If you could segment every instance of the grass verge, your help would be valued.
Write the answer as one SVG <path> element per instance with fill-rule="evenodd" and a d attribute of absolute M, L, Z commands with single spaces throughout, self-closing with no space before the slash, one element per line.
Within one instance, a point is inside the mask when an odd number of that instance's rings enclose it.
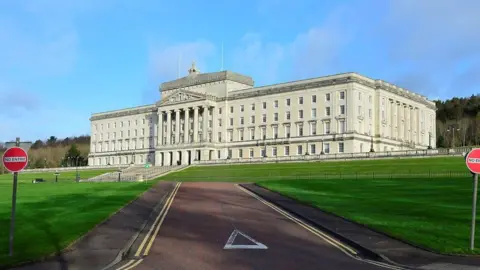
<path fill-rule="evenodd" d="M 6 232 L 0 235 L 0 263 L 2 267 L 28 261 L 35 260 L 50 255 L 63 249 L 101 222 L 152 186 L 156 181 L 145 183 L 78 183 L 71 181 L 50 182 L 38 184 L 31 184 L 27 177 L 21 180 L 18 186 L 14 254 L 13 258 L 8 256 L 11 201 L 11 193 L 12 187 L 11 182 L 0 181 L 0 231 Z"/>
<path fill-rule="evenodd" d="M 427 179 L 423 178 L 409 179 L 356 179 L 281 181 L 262 181 L 257 183 L 261 186 L 277 192 L 364 225 L 415 244 L 441 253 L 454 254 L 480 254 L 480 249 L 469 251 L 472 193 L 472 184 L 471 177 L 462 177 L 460 178 L 447 178 Z M 480 242 L 480 230 L 476 232 L 476 242 Z"/>

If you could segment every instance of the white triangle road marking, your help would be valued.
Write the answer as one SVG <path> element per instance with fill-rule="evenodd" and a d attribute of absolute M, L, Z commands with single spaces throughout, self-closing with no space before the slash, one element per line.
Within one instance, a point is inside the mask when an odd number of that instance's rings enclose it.
<path fill-rule="evenodd" d="M 235 229 L 230 236 L 227 241 L 224 247 L 224 249 L 267 249 L 269 248 L 265 245 L 255 240 L 241 231 Z M 247 245 L 235 245 L 233 244 L 235 239 L 238 234 L 242 235 L 244 237 L 249 240 L 255 244 Z"/>

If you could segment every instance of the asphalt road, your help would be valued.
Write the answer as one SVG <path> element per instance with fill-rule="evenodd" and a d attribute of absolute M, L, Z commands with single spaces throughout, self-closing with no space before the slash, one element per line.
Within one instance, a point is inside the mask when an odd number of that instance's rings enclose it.
<path fill-rule="evenodd" d="M 152 228 L 150 236 L 146 238 L 145 245 L 141 245 L 137 253 L 141 257 L 133 258 L 116 268 L 120 270 L 179 269 L 227 269 L 231 270 L 242 269 L 319 269 L 328 270 L 353 269 L 357 270 L 370 269 L 402 269 L 359 259 L 355 255 L 355 251 L 323 233 L 286 213 L 231 183 L 182 183 L 169 199 L 162 214 L 158 216 L 158 221 Z"/>

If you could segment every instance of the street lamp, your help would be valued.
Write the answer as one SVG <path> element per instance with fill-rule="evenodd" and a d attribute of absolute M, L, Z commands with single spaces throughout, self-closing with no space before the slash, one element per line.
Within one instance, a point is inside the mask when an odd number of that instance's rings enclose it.
<path fill-rule="evenodd" d="M 306 150 L 305 155 L 309 155 L 308 148 L 309 150 L 309 140 L 307 140 L 306 143 Z"/>
<path fill-rule="evenodd" d="M 371 153 L 375 152 L 374 147 L 374 140 L 372 135 L 371 139 L 371 143 L 370 152 L 373 152 Z"/>
<path fill-rule="evenodd" d="M 266 159 L 267 155 L 266 140 L 266 139 L 265 135 L 263 139 L 264 145 L 264 156 Z"/>
<path fill-rule="evenodd" d="M 48 159 L 44 158 L 44 168 L 46 168 L 47 160 Z"/>
<path fill-rule="evenodd" d="M 458 131 L 461 129 L 455 124 L 451 124 L 453 125 L 449 125 L 447 129 L 447 132 L 452 132 L 452 140 L 451 147 L 454 148 L 455 146 L 455 130 Z"/>

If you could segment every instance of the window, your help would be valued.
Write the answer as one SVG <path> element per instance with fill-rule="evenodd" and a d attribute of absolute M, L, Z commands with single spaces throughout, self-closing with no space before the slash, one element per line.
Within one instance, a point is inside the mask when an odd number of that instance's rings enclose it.
<path fill-rule="evenodd" d="M 324 153 L 328 154 L 329 152 L 330 154 L 330 144 L 328 143 L 324 143 Z"/>
<path fill-rule="evenodd" d="M 287 111 L 286 114 L 286 120 L 290 120 L 290 111 Z"/>
<path fill-rule="evenodd" d="M 325 134 L 330 134 L 330 122 L 325 122 L 325 128 L 324 131 L 325 129 Z"/>
<path fill-rule="evenodd" d="M 262 139 L 265 140 L 266 138 L 266 127 L 262 127 L 261 130 Z"/>
<path fill-rule="evenodd" d="M 340 114 L 344 115 L 345 113 L 345 105 L 340 105 Z"/>
<path fill-rule="evenodd" d="M 244 117 L 240 117 L 240 124 L 243 125 L 244 123 Z"/>
<path fill-rule="evenodd" d="M 240 141 L 243 141 L 244 139 L 244 131 L 243 130 L 239 130 L 239 135 Z"/>
<path fill-rule="evenodd" d="M 261 155 L 262 157 L 266 157 L 266 152 L 265 148 L 262 148 L 261 151 Z"/>
<path fill-rule="evenodd" d="M 316 108 L 312 108 L 311 112 L 311 116 L 312 118 L 316 118 Z"/>
<path fill-rule="evenodd" d="M 232 156 L 232 149 L 228 149 L 227 155 L 230 159 Z"/>
<path fill-rule="evenodd" d="M 230 113 L 233 113 L 234 111 L 234 107 L 232 105 L 230 108 Z"/>
<path fill-rule="evenodd" d="M 302 155 L 302 152 L 303 148 L 302 150 L 302 145 L 298 145 L 297 148 L 297 155 Z"/>
<path fill-rule="evenodd" d="M 382 120 L 385 120 L 385 112 L 386 111 L 382 110 Z"/>
<path fill-rule="evenodd" d="M 135 128 L 134 132 L 134 136 L 137 137 L 138 136 L 137 131 Z M 108 133 L 107 134 L 108 136 Z"/>
<path fill-rule="evenodd" d="M 314 122 L 315 123 L 311 123 L 310 130 L 310 134 L 312 135 L 316 135 L 316 123 Z"/>
<path fill-rule="evenodd" d="M 274 121 L 278 121 L 278 113 L 274 113 Z"/>
<path fill-rule="evenodd" d="M 330 113 L 330 107 L 326 107 L 325 110 L 325 114 L 326 116 L 330 116 L 331 111 Z"/>
<path fill-rule="evenodd" d="M 222 133 L 220 132 L 218 132 L 218 142 L 222 142 Z"/>
<path fill-rule="evenodd" d="M 244 112 L 244 105 L 240 105 L 240 111 L 243 112 Z"/>
<path fill-rule="evenodd" d="M 233 140 L 233 131 L 230 130 L 230 132 L 229 130 L 227 134 L 228 138 L 227 137 L 228 141 L 232 142 Z"/>
<path fill-rule="evenodd" d="M 369 118 L 372 118 L 372 111 L 373 110 L 369 109 Z"/>
<path fill-rule="evenodd" d="M 313 95 L 312 98 L 312 103 L 316 103 L 316 95 Z"/>
<path fill-rule="evenodd" d="M 217 157 L 219 160 L 221 156 L 221 152 L 219 149 L 217 152 Z"/>
<path fill-rule="evenodd" d="M 278 127 L 276 126 L 274 126 L 273 129 L 274 138 L 277 139 L 278 137 Z"/>
<path fill-rule="evenodd" d="M 252 158 L 254 157 L 254 150 L 251 148 L 250 147 L 249 153 L 249 157 Z"/>
<path fill-rule="evenodd" d="M 266 104 L 267 106 L 266 102 L 263 102 L 262 105 L 263 109 L 266 109 Z"/>
<path fill-rule="evenodd" d="M 362 98 L 362 93 L 360 92 L 359 91 L 358 96 L 359 100 L 363 99 Z"/>
<path fill-rule="evenodd" d="M 266 114 L 263 114 L 262 117 L 262 122 L 265 123 L 266 123 L 267 118 Z"/>
<path fill-rule="evenodd" d="M 218 126 L 221 127 L 222 125 L 222 119 L 218 119 Z"/>
<path fill-rule="evenodd" d="M 255 109 L 255 104 L 254 103 L 250 105 L 252 106 L 251 107 L 252 111 L 256 110 Z"/>
<path fill-rule="evenodd" d="M 289 146 L 285 146 L 285 150 L 284 148 L 285 152 L 285 156 L 288 156 L 289 154 L 289 149 L 290 151 Z"/>
<path fill-rule="evenodd" d="M 233 126 L 233 118 L 230 118 L 230 126 Z"/>
<path fill-rule="evenodd" d="M 285 137 L 290 138 L 290 126 L 285 126 L 285 134 L 286 132 Z"/>
<path fill-rule="evenodd" d="M 325 100 L 328 101 L 330 101 L 330 93 L 327 93 L 325 96 Z"/>
<path fill-rule="evenodd" d="M 302 105 L 303 103 L 303 97 L 299 97 L 299 104 Z"/>
<path fill-rule="evenodd" d="M 142 119 L 142 124 L 145 124 L 145 119 Z M 116 124 L 115 122 L 115 126 L 116 128 Z"/>
<path fill-rule="evenodd" d="M 211 128 L 212 128 L 213 122 L 212 120 L 208 120 L 208 127 Z"/>
<path fill-rule="evenodd" d="M 299 119 L 303 119 L 303 110 L 299 110 Z"/>
<path fill-rule="evenodd" d="M 272 150 L 272 156 L 277 156 L 277 147 L 273 147 Z"/>
<path fill-rule="evenodd" d="M 222 108 L 218 108 L 218 114 L 222 114 Z"/>
<path fill-rule="evenodd" d="M 255 124 L 255 116 L 251 116 L 251 124 Z"/>
<path fill-rule="evenodd" d="M 123 125 L 123 121 L 120 121 L 120 127 L 121 127 L 125 126 Z"/>
<path fill-rule="evenodd" d="M 343 142 L 339 142 L 338 147 L 338 151 L 339 153 L 343 153 L 344 151 L 344 143 Z"/>
<path fill-rule="evenodd" d="M 310 153 L 312 154 L 316 154 L 316 148 L 315 144 L 311 144 L 310 147 Z"/>
<path fill-rule="evenodd" d="M 290 106 L 290 98 L 289 98 L 287 99 L 286 100 L 286 106 Z"/>
<path fill-rule="evenodd" d="M 251 140 L 255 140 L 255 130 L 254 129 L 250 129 L 250 136 Z"/>
<path fill-rule="evenodd" d="M 127 133 L 127 137 L 130 137 L 130 130 L 128 130 Z M 103 133 L 102 136 L 103 138 Z"/>
<path fill-rule="evenodd" d="M 275 100 L 274 103 L 274 107 L 277 108 L 278 108 L 278 100 Z"/>
<path fill-rule="evenodd" d="M 343 100 L 345 99 L 345 93 L 346 92 L 342 91 L 340 93 L 340 99 Z"/>
<path fill-rule="evenodd" d="M 303 125 L 299 125 L 298 128 L 298 136 L 303 136 Z"/>
<path fill-rule="evenodd" d="M 129 119 L 128 124 L 129 128 L 131 125 L 131 121 Z M 102 124 L 102 128 L 103 130 L 103 126 Z"/>
<path fill-rule="evenodd" d="M 345 122 L 346 121 L 343 120 L 339 121 L 339 133 L 345 133 Z"/>
<path fill-rule="evenodd" d="M 243 158 L 243 149 L 239 149 L 238 152 L 238 154 L 239 158 Z"/>

